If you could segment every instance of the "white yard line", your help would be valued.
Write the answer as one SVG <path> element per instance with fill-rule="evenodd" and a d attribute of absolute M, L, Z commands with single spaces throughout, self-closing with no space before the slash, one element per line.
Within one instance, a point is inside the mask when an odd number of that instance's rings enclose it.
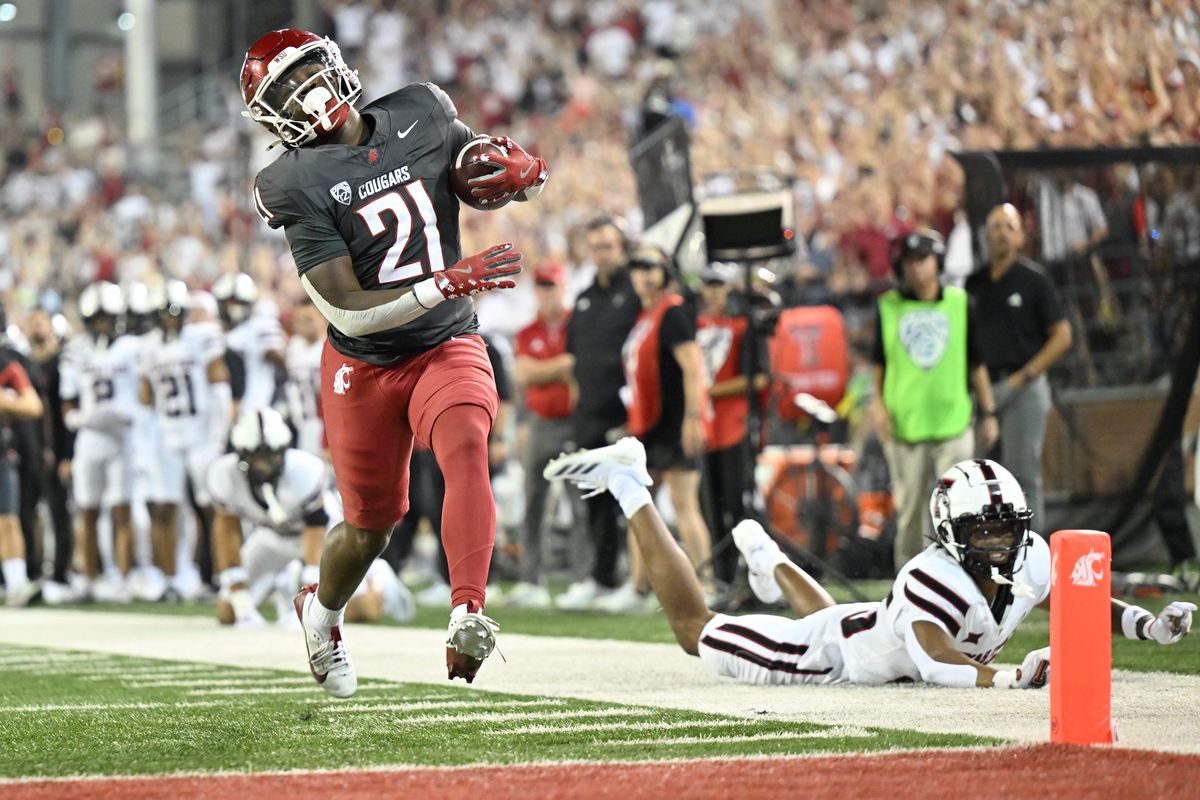
<path fill-rule="evenodd" d="M 532 721 L 558 719 L 572 719 L 618 717 L 625 719 L 655 715 L 656 711 L 649 709 L 614 708 L 616 709 L 596 709 L 569 711 L 548 712 L 526 711 L 492 713 L 488 712 L 405 716 L 397 717 L 394 722 L 401 725 L 424 725 L 463 722 L 487 722 Z M 394 710 L 382 704 L 376 711 L 381 714 Z"/>
<path fill-rule="evenodd" d="M 385 711 L 398 712 L 416 712 L 430 710 L 511 707 L 562 706 L 565 700 L 549 698 L 528 700 L 489 701 L 486 697 L 471 701 L 445 700 L 417 700 L 401 703 L 388 703 L 384 702 L 371 704 L 351 703 L 327 705 L 322 711 L 333 713 L 352 713 Z"/>
<path fill-rule="evenodd" d="M 859 728 L 834 728 L 826 730 L 805 732 L 778 732 L 744 735 L 700 735 L 641 740 L 607 740 L 596 743 L 605 746 L 636 745 L 670 745 L 755 742 L 774 740 L 792 740 L 822 738 L 832 739 L 849 737 L 862 738 L 873 738 L 878 734 Z"/>
<path fill-rule="evenodd" d="M 500 642 L 509 663 L 493 658 L 484 665 L 473 685 L 448 684 L 469 692 L 502 692 L 535 696 L 566 697 L 781 720 L 802 720 L 821 724 L 893 728 L 1007 738 L 1023 742 L 1048 741 L 1049 692 L 934 689 L 926 686 L 803 686 L 767 688 L 742 685 L 714 676 L 698 661 L 672 645 L 501 634 Z M 0 643 L 68 648 L 161 659 L 191 659 L 246 668 L 289 670 L 300 676 L 307 671 L 302 640 L 298 633 L 270 628 L 246 632 L 220 627 L 207 618 L 41 609 L 0 610 Z M 1118 672 L 1114 675 L 1113 707 L 1123 745 L 1200 753 L 1200 715 L 1195 714 L 1195 698 L 1200 697 L 1200 677 L 1173 674 Z M 443 630 L 350 625 L 345 634 L 359 677 L 446 686 Z M 1006 661 L 1022 655 L 1005 653 Z M 297 700 L 306 690 L 297 686 Z"/>
<path fill-rule="evenodd" d="M 310 679 L 305 686 L 287 687 L 264 686 L 254 687 L 243 687 L 195 689 L 184 691 L 186 696 L 233 696 L 311 694 L 320 689 Z M 388 684 L 369 684 L 358 686 L 358 692 L 371 691 L 383 691 L 396 692 L 396 686 Z"/>
<path fill-rule="evenodd" d="M 199 708 L 237 705 L 232 701 L 184 701 L 182 702 L 98 703 L 55 704 L 39 704 L 15 706 L 0 706 L 0 715 L 39 712 L 71 712 L 80 711 L 91 712 L 95 711 L 144 710 L 166 708 Z"/>
<path fill-rule="evenodd" d="M 267 687 L 300 685 L 311 687 L 314 680 L 309 676 L 286 677 L 272 676 L 239 678 L 217 677 L 211 674 L 201 678 L 154 680 L 137 679 L 124 681 L 124 685 L 132 689 L 161 688 L 196 688 L 213 687 L 218 684 L 222 687 Z"/>
<path fill-rule="evenodd" d="M 753 725 L 754 721 L 743 719 L 730 720 L 714 719 L 712 720 L 690 720 L 666 722 L 639 722 L 593 723 L 578 725 L 531 725 L 490 729 L 485 732 L 509 735 L 531 735 L 552 733 L 608 732 L 633 731 L 664 731 L 694 728 L 716 729 L 730 727 L 744 727 Z M 650 741 L 642 739 L 629 741 Z"/>

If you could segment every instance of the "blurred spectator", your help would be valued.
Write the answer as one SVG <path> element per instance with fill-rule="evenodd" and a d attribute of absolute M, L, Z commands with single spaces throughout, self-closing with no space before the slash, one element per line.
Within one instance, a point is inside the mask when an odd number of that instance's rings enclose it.
<path fill-rule="evenodd" d="M 570 314 L 565 305 L 566 274 L 561 265 L 547 263 L 533 272 L 539 307 L 536 318 L 516 335 L 516 384 L 524 390 L 524 405 L 528 412 L 527 428 L 523 441 L 522 465 L 524 470 L 526 509 L 521 555 L 520 582 L 505 596 L 508 604 L 523 607 L 547 607 L 551 603 L 542 575 L 543 527 L 546 517 L 546 502 L 549 485 L 541 474 L 548 461 L 564 451 L 573 434 L 571 412 L 575 399 L 571 396 L 574 357 L 566 351 L 566 327 Z"/>
<path fill-rule="evenodd" d="M 625 341 L 641 310 L 641 303 L 633 290 L 627 270 L 628 246 L 622 222 L 610 217 L 600 217 L 587 225 L 587 248 L 596 270 L 594 283 L 578 297 L 568 323 L 566 350 L 574 359 L 573 382 L 577 400 L 573 414 L 574 444 L 586 448 L 604 446 L 619 437 L 626 423 L 626 410 L 620 396 L 625 377 L 619 344 Z M 587 501 L 588 528 L 594 543 L 594 558 L 590 577 L 573 585 L 555 601 L 558 608 L 575 609 L 587 607 L 617 587 L 617 561 L 620 549 L 617 506 L 611 496 L 602 494 Z"/>
<path fill-rule="evenodd" d="M 899 244 L 893 270 L 901 286 L 886 292 L 878 300 L 877 336 L 874 353 L 876 398 L 873 412 L 877 430 L 885 444 L 898 523 L 894 556 L 897 571 L 924 548 L 929 517 L 927 496 L 935 480 L 957 462 L 971 458 L 976 452 L 972 426 L 972 388 L 979 406 L 980 450 L 987 451 L 997 439 L 997 423 L 990 383 L 979 346 L 980 331 L 971 314 L 966 293 L 955 287 L 942 287 L 939 278 L 941 258 L 945 255 L 945 241 L 934 231 L 922 229 L 909 234 Z"/>
<path fill-rule="evenodd" d="M 748 317 L 732 315 L 729 305 L 730 295 L 739 278 L 737 265 L 713 264 L 701 272 L 701 296 L 703 303 L 697 323 L 696 339 L 703 353 L 713 418 L 707 435 L 704 474 L 708 524 L 712 538 L 712 562 L 715 579 L 727 585 L 734 583 L 738 562 L 738 552 L 730 537 L 734 524 L 753 516 L 754 460 L 747 426 L 750 407 L 748 373 L 757 342 L 753 333 L 748 331 Z M 754 381 L 756 389 L 764 389 L 768 381 L 766 373 L 757 373 Z M 767 356 L 762 352 L 753 361 L 761 370 L 767 367 Z"/>
<path fill-rule="evenodd" d="M 712 417 L 707 398 L 704 356 L 696 340 L 696 326 L 681 296 L 673 289 L 677 270 L 672 258 L 655 246 L 642 243 L 635 247 L 629 259 L 631 283 L 641 303 L 642 312 L 622 348 L 628 393 L 628 430 L 645 445 L 647 468 L 656 488 L 668 487 L 682 545 L 699 574 L 705 575 L 711 552 L 710 535 L 700 507 L 700 468 L 705 449 L 705 431 Z M 631 578 L 621 589 L 597 603 L 597 607 L 614 612 L 637 610 L 651 602 L 649 582 L 632 537 L 629 543 Z"/>
<path fill-rule="evenodd" d="M 68 508 L 68 481 L 70 474 L 70 461 L 74 446 L 74 434 L 65 426 L 59 378 L 60 351 L 66 331 L 65 318 L 57 317 L 60 323 L 56 328 L 56 318 L 40 308 L 30 316 L 26 325 L 31 357 L 43 381 L 41 389 L 44 409 L 42 420 L 43 457 L 39 465 L 41 481 L 38 495 L 45 499 L 53 531 L 54 553 L 50 578 L 43 586 L 43 600 L 50 604 L 69 599 L 68 571 L 71 565 L 74 548 L 74 531 Z M 40 576 L 42 572 L 40 563 L 34 571 Z"/>
<path fill-rule="evenodd" d="M 1019 255 L 1025 237 L 1019 212 L 1010 204 L 1002 204 L 989 213 L 986 232 L 990 260 L 984 269 L 969 278 L 965 286 L 975 305 L 979 350 L 991 380 L 1000 422 L 998 459 L 1016 476 L 1025 489 L 1029 508 L 1034 511 L 1035 527 L 1045 521 L 1041 459 L 1047 420 L 1052 403 L 1046 372 L 1071 346 L 1071 327 L 1065 318 L 1056 291 L 1041 266 Z"/>

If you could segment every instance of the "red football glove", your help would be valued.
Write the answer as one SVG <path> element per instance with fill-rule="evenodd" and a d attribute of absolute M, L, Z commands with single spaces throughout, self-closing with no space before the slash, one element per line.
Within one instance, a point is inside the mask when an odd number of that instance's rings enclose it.
<path fill-rule="evenodd" d="M 471 193 L 474 197 L 490 202 L 543 184 L 548 177 L 548 168 L 544 159 L 530 155 L 518 144 L 506 136 L 490 137 L 490 141 L 505 150 L 503 155 L 490 155 L 489 161 L 502 167 L 488 175 L 470 179 Z"/>
<path fill-rule="evenodd" d="M 522 273 L 522 252 L 514 251 L 512 242 L 506 242 L 492 247 L 480 253 L 464 258 L 448 269 L 437 273 L 432 278 L 445 299 L 461 298 L 489 290 L 515 288 L 515 282 L 507 277 Z"/>

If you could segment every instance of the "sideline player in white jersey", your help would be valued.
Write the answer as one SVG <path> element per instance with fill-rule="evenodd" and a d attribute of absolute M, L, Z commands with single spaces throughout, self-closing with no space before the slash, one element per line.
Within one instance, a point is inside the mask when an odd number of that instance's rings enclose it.
<path fill-rule="evenodd" d="M 288 379 L 286 390 L 287 407 L 290 420 L 297 433 L 297 445 L 300 449 L 324 457 L 324 423 L 319 410 L 321 358 L 326 339 L 325 331 L 326 323 L 310 299 L 306 295 L 297 301 L 292 317 L 293 334 L 287 343 L 286 356 Z"/>
<path fill-rule="evenodd" d="M 244 273 L 227 273 L 220 276 L 213 286 L 213 294 L 218 303 L 219 315 L 225 331 L 226 354 L 237 412 L 250 411 L 269 406 L 274 402 L 277 388 L 277 374 L 287 369 L 283 351 L 286 342 L 283 330 L 276 316 L 255 312 L 260 296 L 252 277 Z"/>
<path fill-rule="evenodd" d="M 185 500 L 188 485 L 203 515 L 210 505 L 206 478 L 208 467 L 225 449 L 227 435 L 232 419 L 232 397 L 220 331 L 216 326 L 205 323 L 189 324 L 191 299 L 185 283 L 172 279 L 151 295 L 157 327 L 147 335 L 142 359 L 140 401 L 153 411 L 159 433 L 157 450 L 148 493 L 151 508 L 153 555 L 174 593 L 185 597 L 189 592 L 177 582 L 176 555 L 179 505 Z"/>
<path fill-rule="evenodd" d="M 651 503 L 644 448 L 636 439 L 627 438 L 607 447 L 560 456 L 545 468 L 545 478 L 570 480 L 597 493 L 608 489 L 620 503 L 646 563 L 652 585 L 680 645 L 717 673 L 752 685 L 849 682 L 872 684 L 911 680 L 956 687 L 1039 688 L 1049 680 L 1050 648 L 1031 651 L 1015 671 L 988 666 L 1033 607 L 1049 608 L 1050 564 L 1048 545 L 1028 529 L 1031 517 L 1022 489 L 1012 475 L 996 462 L 980 459 L 958 462 L 940 478 L 930 499 L 936 542 L 903 567 L 885 601 L 837 605 L 819 584 L 789 560 L 757 522 L 743 520 L 732 534 L 748 564 L 754 593 L 768 602 L 785 597 L 800 620 L 774 615 L 729 616 L 708 610 L 695 572 Z M 1131 638 L 1174 644 L 1190 631 L 1193 603 L 1170 603 L 1158 616 L 1113 598 L 1113 629 Z"/>
<path fill-rule="evenodd" d="M 90 582 L 93 596 L 100 600 L 129 601 L 125 578 L 133 562 L 133 539 L 130 509 L 132 482 L 132 415 L 138 407 L 138 366 L 140 345 L 136 338 L 119 335 L 126 304 L 120 287 L 104 281 L 88 285 L 80 294 L 78 306 L 85 330 L 69 342 L 60 365 L 60 387 L 66 427 L 77 433 L 71 467 L 74 499 L 82 520 L 78 552 L 82 553 L 83 577 Z M 101 580 L 96 580 L 101 568 L 97 525 L 102 506 L 111 509 L 115 571 Z"/>
<path fill-rule="evenodd" d="M 341 515 L 329 484 L 326 464 L 320 457 L 292 447 L 292 433 L 280 413 L 269 407 L 241 414 L 229 434 L 234 452 L 223 455 L 212 464 L 208 473 L 208 489 L 216 508 L 214 539 L 219 545 L 221 593 L 216 614 L 222 623 L 248 627 L 263 624 L 257 608 L 270 592 L 275 589 L 281 623 L 299 627 L 299 621 L 293 614 L 293 597 L 302 581 L 315 581 L 326 530 Z M 357 621 L 376 621 L 385 611 L 404 622 L 410 620 L 415 607 L 412 596 L 385 562 L 376 559 L 348 607 L 347 615 Z M 240 540 L 243 521 L 253 527 L 242 545 Z M 300 570 L 291 569 L 297 560 L 304 564 Z"/>

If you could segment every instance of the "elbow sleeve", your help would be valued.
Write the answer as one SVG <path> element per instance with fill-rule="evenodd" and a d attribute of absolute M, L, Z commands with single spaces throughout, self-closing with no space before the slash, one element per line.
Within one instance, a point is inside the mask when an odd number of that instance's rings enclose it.
<path fill-rule="evenodd" d="M 318 309 L 337 330 L 349 336 L 362 337 L 396 328 L 414 320 L 433 308 L 445 299 L 431 277 L 412 286 L 412 291 L 391 301 L 367 309 L 357 310 L 341 308 L 331 303 L 312 285 L 306 276 L 302 276 L 301 281 L 306 292 Z"/>

